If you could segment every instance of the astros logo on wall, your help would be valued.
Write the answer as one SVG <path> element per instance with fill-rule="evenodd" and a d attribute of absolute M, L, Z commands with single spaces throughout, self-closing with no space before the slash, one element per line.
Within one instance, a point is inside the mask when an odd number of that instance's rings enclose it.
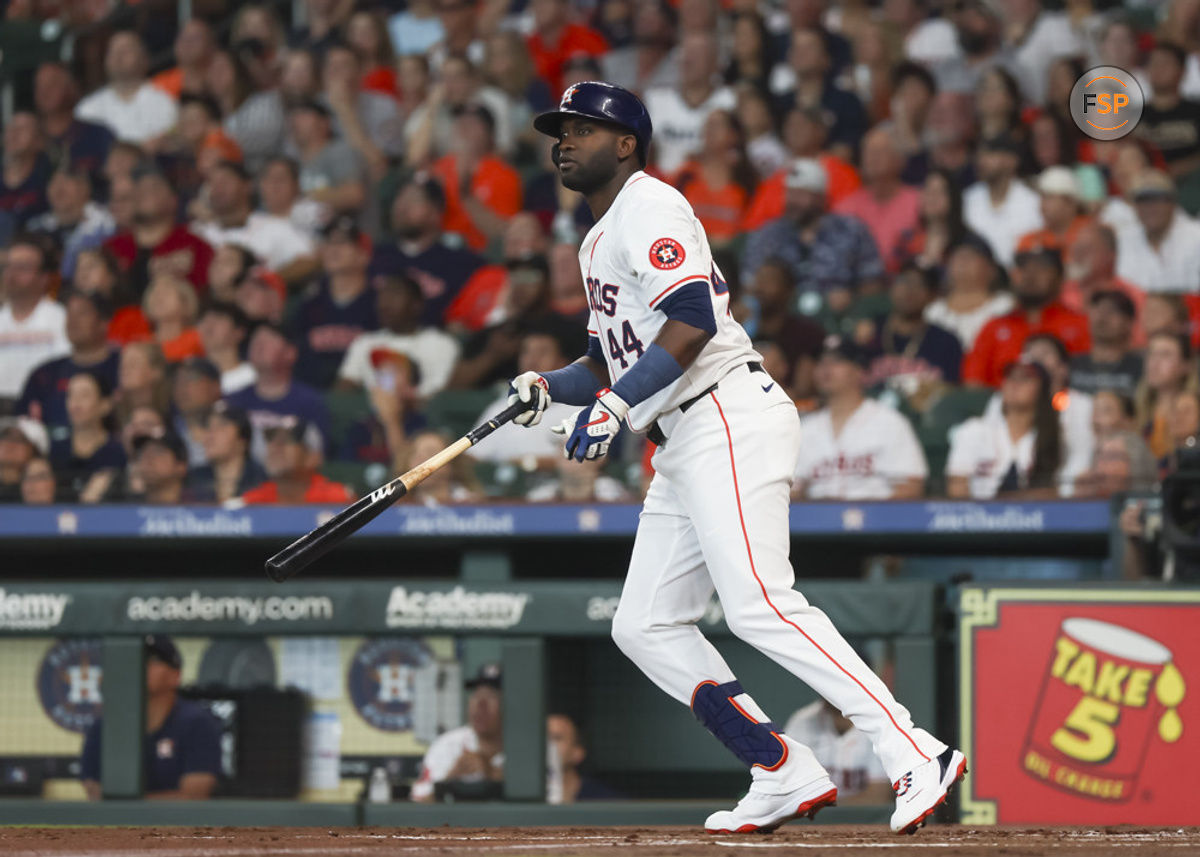
<path fill-rule="evenodd" d="M 685 259 L 685 252 L 683 248 L 678 242 L 671 238 L 664 237 L 655 241 L 650 249 L 649 256 L 651 264 L 658 269 L 671 270 L 680 266 Z"/>
<path fill-rule="evenodd" d="M 102 712 L 101 680 L 103 672 L 101 642 L 97 639 L 69 639 L 55 642 L 47 651 L 40 664 L 37 676 L 38 696 L 45 713 L 59 726 L 67 730 L 80 733 L 85 732 Z"/>
<path fill-rule="evenodd" d="M 412 730 L 418 672 L 433 660 L 431 651 L 422 640 L 413 638 L 386 638 L 365 641 L 353 655 L 347 680 L 349 695 L 356 710 L 369 724 L 383 731 L 396 732 Z"/>

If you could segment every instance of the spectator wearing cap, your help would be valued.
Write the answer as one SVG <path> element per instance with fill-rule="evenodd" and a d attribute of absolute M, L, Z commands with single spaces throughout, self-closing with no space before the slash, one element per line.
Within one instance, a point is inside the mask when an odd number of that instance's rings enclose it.
<path fill-rule="evenodd" d="M 1176 187 L 1167 174 L 1157 170 L 1146 170 L 1135 182 L 1132 194 L 1138 223 L 1118 232 L 1117 275 L 1148 292 L 1196 293 L 1200 290 L 1200 224 L 1178 208 Z"/>
<path fill-rule="evenodd" d="M 834 154 L 846 160 L 852 160 L 860 140 L 869 126 L 868 118 L 861 102 L 856 95 L 837 86 L 831 73 L 834 65 L 825 31 L 819 26 L 805 25 L 792 29 L 786 64 L 780 63 L 771 74 L 770 89 L 779 99 L 779 105 L 783 110 L 795 106 L 821 109 L 829 118 L 829 144 Z"/>
<path fill-rule="evenodd" d="M 220 302 L 212 302 L 205 307 L 198 321 L 197 328 L 206 357 L 220 372 L 220 388 L 223 395 L 228 395 L 252 385 L 257 377 L 254 368 L 241 356 L 250 331 L 250 322 L 236 304 Z"/>
<path fill-rule="evenodd" d="M 330 416 L 323 397 L 316 390 L 293 377 L 297 356 L 297 348 L 281 327 L 263 322 L 252 333 L 249 344 L 249 360 L 258 376 L 254 384 L 225 398 L 229 404 L 246 412 L 255 430 L 251 452 L 257 460 L 263 463 L 266 449 L 265 430 L 291 417 L 300 419 L 309 430 L 308 442 L 316 451 L 329 441 Z"/>
<path fill-rule="evenodd" d="M 360 156 L 346 141 L 333 137 L 331 113 L 325 105 L 314 99 L 304 99 L 293 104 L 288 111 L 288 126 L 297 151 L 301 190 L 307 198 L 325 206 L 334 214 L 347 214 L 356 215 L 369 209 L 368 179 L 365 165 Z"/>
<path fill-rule="evenodd" d="M 827 177 L 821 165 L 813 159 L 797 159 L 791 163 L 786 180 L 785 214 L 748 235 L 743 255 L 741 281 L 751 282 L 759 265 L 768 258 L 777 257 L 789 265 L 796 280 L 797 292 L 834 296 L 847 305 L 853 293 L 881 285 L 885 271 L 878 249 L 865 224 L 853 217 L 827 212 Z"/>
<path fill-rule="evenodd" d="M 379 329 L 362 333 L 349 346 L 337 374 L 339 388 L 352 390 L 395 385 L 399 378 L 408 378 L 410 366 L 414 380 L 416 398 L 427 399 L 444 389 L 461 350 L 456 339 L 436 327 L 422 325 L 424 297 L 417 283 L 405 274 L 376 274 L 372 280 Z"/>
<path fill-rule="evenodd" d="M 248 416 L 240 409 L 221 401 L 211 407 L 206 416 L 202 440 L 205 462 L 189 471 L 187 479 L 187 492 L 198 502 L 226 503 L 234 500 L 267 480 L 266 472 L 250 455 L 252 430 Z"/>
<path fill-rule="evenodd" d="M 70 343 L 66 336 L 64 308 L 48 296 L 56 265 L 45 240 L 36 235 L 24 234 L 16 236 L 8 247 L 4 266 L 0 273 L 0 294 L 5 299 L 0 306 L 0 364 L 5 368 L 0 374 L 0 411 L 6 410 L 4 400 L 14 400 L 20 394 L 30 372 L 43 362 L 70 352 Z"/>
<path fill-rule="evenodd" d="M 135 299 L 140 301 L 155 274 L 163 272 L 186 278 L 201 296 L 206 292 L 208 270 L 214 252 L 209 244 L 186 228 L 178 219 L 178 197 L 168 178 L 151 163 L 144 163 L 134 173 L 135 207 L 132 227 L 129 231 L 119 232 L 103 244 L 118 258 L 127 277 Z"/>
<path fill-rule="evenodd" d="M 153 76 L 150 83 L 178 102 L 184 93 L 196 93 L 205 91 L 208 69 L 217 47 L 212 27 L 202 18 L 192 18 L 179 29 L 173 44 L 173 55 L 176 65 Z"/>
<path fill-rule="evenodd" d="M 1136 309 L 1132 300 L 1122 291 L 1110 290 L 1092 293 L 1088 309 L 1089 326 L 1092 346 L 1088 353 L 1075 356 L 1071 363 L 1071 386 L 1093 395 L 1103 390 L 1111 390 L 1129 398 L 1133 397 L 1143 371 L 1142 357 L 1132 349 L 1133 332 L 1136 327 Z"/>
<path fill-rule="evenodd" d="M 1083 202 L 1079 182 L 1073 170 L 1064 166 L 1052 166 L 1045 169 L 1038 177 L 1036 187 L 1041 198 L 1040 207 L 1043 223 L 1043 228 L 1025 234 L 1019 239 L 1015 249 L 1017 254 L 1041 247 L 1052 248 L 1064 253 L 1090 219 L 1082 212 Z"/>
<path fill-rule="evenodd" d="M 1000 392 L 1000 407 L 989 414 L 967 420 L 952 436 L 946 471 L 948 496 L 963 499 L 989 499 L 1000 495 L 1057 496 L 1060 470 L 1064 461 L 1064 448 L 1060 418 L 1054 407 L 1050 377 L 1038 362 L 1028 358 L 1010 362 L 1004 369 Z"/>
<path fill-rule="evenodd" d="M 354 500 L 354 494 L 344 485 L 330 481 L 316 471 L 321 454 L 308 445 L 309 426 L 303 419 L 289 416 L 265 430 L 266 445 L 264 467 L 269 480 L 244 493 L 241 500 L 248 505 L 263 504 L 348 504 Z"/>
<path fill-rule="evenodd" d="M 288 296 L 287 284 L 274 272 L 261 265 L 255 265 L 248 270 L 237 284 L 234 293 L 234 302 L 252 324 L 264 322 L 276 325 L 282 324 Z"/>
<path fill-rule="evenodd" d="M 796 312 L 795 281 L 791 267 L 780 259 L 768 258 L 757 270 L 753 280 L 746 284 L 746 291 L 756 304 L 750 318 L 743 320 L 742 325 L 755 341 L 772 342 L 780 348 L 787 365 L 786 373 L 776 376 L 785 385 L 795 399 L 811 398 L 813 371 L 821 353 L 825 336 L 824 329 L 809 317 Z"/>
<path fill-rule="evenodd" d="M 676 33 L 677 15 L 675 8 L 666 0 L 650 0 L 634 5 L 632 26 L 633 38 L 630 44 L 614 48 L 600 57 L 602 74 L 599 79 L 618 85 L 635 92 L 644 92 L 657 87 L 677 87 L 679 78 L 679 50 Z"/>
<path fill-rule="evenodd" d="M 146 798 L 175 800 L 202 800 L 211 797 L 221 771 L 221 738 L 218 722 L 202 704 L 179 698 L 183 661 L 179 650 L 169 636 L 147 635 L 144 642 L 146 682 L 145 736 L 143 742 L 144 777 L 143 784 Z M 103 717 L 97 717 L 87 730 L 83 744 L 80 775 L 89 800 L 101 800 Z"/>
<path fill-rule="evenodd" d="M 21 487 L 25 472 L 32 460 L 45 457 L 49 450 L 49 437 L 45 426 L 37 420 L 26 416 L 0 418 L 0 503 L 13 503 L 21 501 Z"/>
<path fill-rule="evenodd" d="M 337 42 L 330 45 L 324 54 L 321 73 L 322 97 L 333 113 L 335 135 L 349 143 L 368 166 L 372 178 L 378 179 L 386 172 L 388 158 L 398 157 L 404 154 L 404 124 L 395 97 L 366 89 L 362 85 L 364 69 L 359 56 L 348 43 Z"/>
<path fill-rule="evenodd" d="M 445 191 L 446 204 L 442 225 L 445 232 L 460 235 L 468 247 L 478 252 L 484 250 L 489 242 L 503 232 L 506 220 L 520 211 L 522 202 L 521 180 L 517 172 L 495 154 L 495 122 L 492 112 L 480 105 L 466 105 L 455 112 L 454 141 L 450 152 L 432 163 L 430 171 L 441 183 Z"/>
<path fill-rule="evenodd" d="M 824 171 L 826 178 L 826 198 L 829 206 L 835 206 L 861 187 L 861 178 L 853 165 L 824 149 L 827 140 L 829 125 L 825 112 L 819 107 L 808 108 L 794 107 L 785 115 L 783 126 L 783 138 L 789 156 L 779 170 L 759 184 L 751 200 L 743 225 L 743 231 L 753 231 L 784 213 L 788 179 L 795 159 L 816 160 Z"/>
<path fill-rule="evenodd" d="M 188 465 L 188 452 L 185 441 L 171 429 L 135 436 L 133 440 L 133 453 L 129 464 L 131 484 L 139 486 L 139 492 L 129 498 L 135 502 L 156 505 L 178 505 L 192 500 L 185 487 Z"/>
<path fill-rule="evenodd" d="M 301 195 L 299 167 L 293 159 L 283 156 L 269 158 L 258 174 L 257 196 L 263 215 L 288 224 L 310 240 L 319 232 L 321 226 L 330 219 L 327 207 Z"/>
<path fill-rule="evenodd" d="M 502 723 L 502 678 L 499 664 L 486 664 L 480 668 L 476 676 L 464 685 L 470 693 L 467 700 L 467 724 L 443 733 L 431 743 L 422 761 L 420 776 L 411 788 L 410 797 L 415 802 L 433 802 L 438 792 L 453 791 L 453 783 L 467 784 L 496 783 L 497 790 L 503 778 L 504 755 Z"/>
<path fill-rule="evenodd" d="M 54 172 L 47 187 L 48 211 L 31 219 L 27 226 L 30 231 L 47 233 L 55 239 L 56 244 L 62 248 L 59 271 L 66 281 L 72 277 L 79 251 L 99 246 L 115 233 L 116 225 L 110 213 L 102 206 L 91 200 L 91 181 L 87 173 L 80 168 L 65 165 Z"/>
<path fill-rule="evenodd" d="M 1151 143 L 1161 152 L 1171 176 L 1179 179 L 1200 168 L 1200 103 L 1183 97 L 1181 90 L 1187 56 L 1184 48 L 1170 41 L 1158 41 L 1150 51 L 1147 68 L 1151 89 L 1136 131 L 1139 137 Z"/>
<path fill-rule="evenodd" d="M 179 364 L 174 374 L 172 395 L 174 432 L 186 445 L 186 463 L 192 467 L 202 465 L 205 460 L 203 440 L 207 415 L 213 405 L 221 399 L 221 372 L 212 362 L 204 357 L 190 357 Z"/>
<path fill-rule="evenodd" d="M 117 139 L 142 144 L 155 140 L 173 127 L 177 119 L 177 106 L 173 99 L 146 79 L 148 60 L 145 46 L 138 33 L 122 30 L 111 35 L 106 48 L 105 65 L 108 84 L 84 98 L 74 109 L 77 118 L 107 126 Z"/>
<path fill-rule="evenodd" d="M 544 255 L 508 260 L 509 282 L 501 319 L 470 336 L 463 345 L 462 354 L 451 375 L 448 386 L 453 389 L 478 388 L 515 376 L 522 336 L 533 330 L 540 330 L 558 338 L 564 353 L 575 354 L 586 348 L 586 330 L 584 326 L 557 315 L 552 311 L 550 299 L 549 264 Z"/>
<path fill-rule="evenodd" d="M 996 318 L 985 325 L 963 363 L 964 383 L 998 387 L 1003 378 L 1005 367 L 1019 358 L 1025 340 L 1033 334 L 1048 333 L 1060 340 L 1070 354 L 1086 353 L 1091 347 L 1086 316 L 1065 307 L 1059 299 L 1062 284 L 1063 264 L 1061 255 L 1055 250 L 1042 249 L 1021 254 L 1017 260 L 1017 273 L 1013 285 L 1013 294 L 1019 306 L 1007 314 Z"/>
<path fill-rule="evenodd" d="M 3 151 L 0 157 L 0 213 L 10 214 L 15 228 L 23 228 L 27 222 L 45 212 L 47 208 L 46 186 L 51 172 L 51 165 L 44 152 L 44 144 L 36 117 L 32 112 L 18 111 L 8 120 L 3 133 Z"/>
<path fill-rule="evenodd" d="M 287 220 L 252 210 L 253 184 L 250 175 L 241 164 L 230 161 L 219 161 L 210 173 L 205 184 L 210 219 L 192 224 L 193 231 L 216 249 L 230 243 L 246 247 L 268 267 L 288 282 L 300 281 L 312 273 L 318 265 L 311 239 Z"/>
<path fill-rule="evenodd" d="M 1039 196 L 1016 177 L 1021 156 L 1018 142 L 1011 135 L 1004 134 L 983 141 L 977 159 L 979 181 L 967 188 L 963 195 L 963 219 L 973 231 L 987 240 L 998 263 L 1005 267 L 1012 264 L 1019 237 L 1032 228 L 1042 227 L 1041 202 Z"/>
<path fill-rule="evenodd" d="M 402 272 L 418 283 L 425 298 L 425 307 L 421 323 L 431 326 L 442 326 L 447 309 L 473 274 L 483 266 L 483 260 L 471 251 L 450 245 L 443 232 L 442 223 L 447 204 L 445 193 L 441 184 L 426 175 L 416 174 L 401 186 L 391 206 L 391 226 L 396 240 L 376 245 L 370 267 L 371 273 L 382 274 Z"/>
<path fill-rule="evenodd" d="M 72 167 L 88 172 L 93 178 L 97 178 L 114 141 L 113 133 L 103 124 L 83 121 L 75 117 L 74 110 L 79 98 L 78 84 L 69 68 L 60 62 L 46 62 L 39 65 L 34 78 L 33 101 L 42 132 L 46 139 L 47 152 L 52 163 L 60 164 L 67 161 Z"/>
<path fill-rule="evenodd" d="M 877 321 L 871 349 L 876 355 L 871 364 L 867 385 L 886 384 L 908 400 L 917 409 L 929 400 L 932 393 L 947 384 L 958 384 L 963 353 L 960 341 L 955 334 L 927 321 L 924 314 L 938 293 L 936 283 L 930 271 L 911 264 L 901 269 L 893 279 L 889 292 L 891 311 L 887 316 Z"/>
<path fill-rule="evenodd" d="M 158 344 L 168 362 L 177 363 L 190 357 L 203 355 L 203 346 L 195 324 L 199 308 L 199 302 L 194 289 L 186 280 L 170 272 L 164 272 L 153 277 L 142 301 L 143 312 L 152 329 L 154 339 Z"/>
<path fill-rule="evenodd" d="M 929 305 L 924 312 L 926 320 L 955 334 L 959 339 L 965 353 L 970 352 L 979 334 L 988 322 L 1013 310 L 1015 303 L 1009 291 L 997 289 L 1002 275 L 997 267 L 989 245 L 982 239 L 969 232 L 960 242 L 951 246 L 946 254 L 945 294 Z"/>
<path fill-rule="evenodd" d="M 1080 312 L 1088 311 L 1092 297 L 1102 292 L 1115 291 L 1122 293 L 1131 301 L 1137 319 L 1141 319 L 1146 296 L 1141 289 L 1116 275 L 1117 249 L 1117 235 L 1109 225 L 1089 220 L 1077 231 L 1066 252 L 1066 269 L 1069 279 L 1064 283 L 1061 299 L 1068 308 Z M 1132 344 L 1136 347 L 1144 346 L 1146 334 L 1141 324 L 1134 324 Z"/>
<path fill-rule="evenodd" d="M 564 63 L 575 54 L 601 56 L 609 50 L 609 45 L 601 34 L 582 23 L 571 20 L 573 16 L 572 4 L 565 0 L 532 0 L 531 7 L 533 22 L 533 30 L 527 38 L 528 51 L 539 76 L 554 94 L 562 93 L 564 86 L 562 75 Z"/>
<path fill-rule="evenodd" d="M 833 209 L 837 213 L 857 218 L 866 224 L 883 259 L 891 265 L 889 269 L 893 274 L 899 267 L 891 261 L 896 259 L 896 251 L 903 233 L 917 227 L 920 196 L 919 190 L 901 183 L 901 173 L 904 163 L 894 132 L 888 127 L 877 127 L 864 136 L 862 147 L 862 172 L 863 186 L 839 202 Z"/>
<path fill-rule="evenodd" d="M 357 337 L 378 327 L 375 294 L 368 287 L 367 270 L 371 253 L 369 240 L 360 230 L 354 218 L 344 215 L 334 219 L 324 230 L 319 250 L 323 277 L 313 288 L 313 293 L 303 301 L 294 315 L 292 327 L 299 349 L 296 376 L 302 381 L 321 390 L 332 388 L 347 350 Z"/>
<path fill-rule="evenodd" d="M 869 360 L 868 352 L 847 338 L 829 337 L 815 371 L 816 386 L 824 401 L 822 409 L 801 419 L 804 442 L 800 447 L 792 493 L 793 498 L 862 500 L 909 499 L 922 496 L 928 471 L 924 455 L 908 420 L 886 405 L 864 396 Z"/>
<path fill-rule="evenodd" d="M 109 344 L 107 334 L 112 314 L 111 304 L 99 294 L 72 290 L 65 300 L 65 332 L 71 349 L 68 355 L 43 363 L 32 371 L 26 381 L 16 408 L 17 413 L 28 414 L 52 429 L 64 429 L 68 424 L 66 405 L 66 390 L 69 379 L 79 371 L 88 370 L 100 374 L 112 389 L 116 387 L 120 352 Z"/>
<path fill-rule="evenodd" d="M 689 32 L 681 38 L 679 48 L 679 82 L 677 86 L 651 88 L 645 94 L 646 106 L 654 121 L 655 133 L 651 154 L 656 167 L 667 176 L 674 175 L 684 164 L 686 160 L 701 148 L 703 128 L 708 115 L 716 110 L 734 111 L 737 98 L 731 88 L 718 84 L 719 47 L 715 35 L 709 32 Z"/>
<path fill-rule="evenodd" d="M 49 452 L 49 458 L 60 478 L 60 488 L 69 499 L 84 503 L 94 503 L 110 498 L 120 490 L 118 476 L 126 464 L 125 452 L 113 432 L 113 388 L 104 378 L 93 372 L 85 370 L 76 373 L 68 382 L 66 395 L 69 429 L 68 436 L 52 441 Z"/>

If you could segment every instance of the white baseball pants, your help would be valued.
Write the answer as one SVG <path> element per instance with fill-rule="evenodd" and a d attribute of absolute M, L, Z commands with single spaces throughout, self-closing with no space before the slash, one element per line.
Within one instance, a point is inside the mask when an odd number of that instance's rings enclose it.
<path fill-rule="evenodd" d="M 668 441 L 654 455 L 655 473 L 644 504 L 628 572 L 611 632 L 619 648 L 660 688 L 687 706 L 701 681 L 729 682 L 735 678 L 725 661 L 696 626 L 715 588 L 731 632 L 793 673 L 843 712 L 871 741 L 892 781 L 946 749 L 946 745 L 913 724 L 910 715 L 835 628 L 829 618 L 792 588 L 796 579 L 789 558 L 789 494 L 800 443 L 799 418 L 793 402 L 767 375 L 739 367 L 728 374 L 713 393 L 696 402 L 685 414 L 676 410 L 659 421 Z"/>

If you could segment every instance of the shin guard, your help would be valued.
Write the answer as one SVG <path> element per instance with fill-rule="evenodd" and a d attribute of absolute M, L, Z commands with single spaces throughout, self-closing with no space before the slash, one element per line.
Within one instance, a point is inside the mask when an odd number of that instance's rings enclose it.
<path fill-rule="evenodd" d="M 722 684 L 711 681 L 702 682 L 693 692 L 691 708 L 698 720 L 740 760 L 748 766 L 773 771 L 781 767 L 788 757 L 788 748 L 779 735 L 780 727 L 769 721 L 736 680 Z"/>

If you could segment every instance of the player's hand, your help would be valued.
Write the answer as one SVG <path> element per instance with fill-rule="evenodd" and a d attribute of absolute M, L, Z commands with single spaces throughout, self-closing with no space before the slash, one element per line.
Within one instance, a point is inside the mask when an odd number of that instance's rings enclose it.
<path fill-rule="evenodd" d="M 530 409 L 523 412 L 513 419 L 514 423 L 528 427 L 534 426 L 540 423 L 544 411 L 551 401 L 546 380 L 538 373 L 530 371 L 517 376 L 511 383 L 512 392 L 508 398 L 508 404 L 512 405 L 519 401 L 529 403 Z"/>
<path fill-rule="evenodd" d="M 551 430 L 567 437 L 564 450 L 565 457 L 581 461 L 599 458 L 606 455 L 613 439 L 619 431 L 622 423 L 629 410 L 629 405 L 610 389 L 606 388 L 597 393 L 597 400 L 595 404 L 581 411 L 573 421 L 569 419 Z"/>

